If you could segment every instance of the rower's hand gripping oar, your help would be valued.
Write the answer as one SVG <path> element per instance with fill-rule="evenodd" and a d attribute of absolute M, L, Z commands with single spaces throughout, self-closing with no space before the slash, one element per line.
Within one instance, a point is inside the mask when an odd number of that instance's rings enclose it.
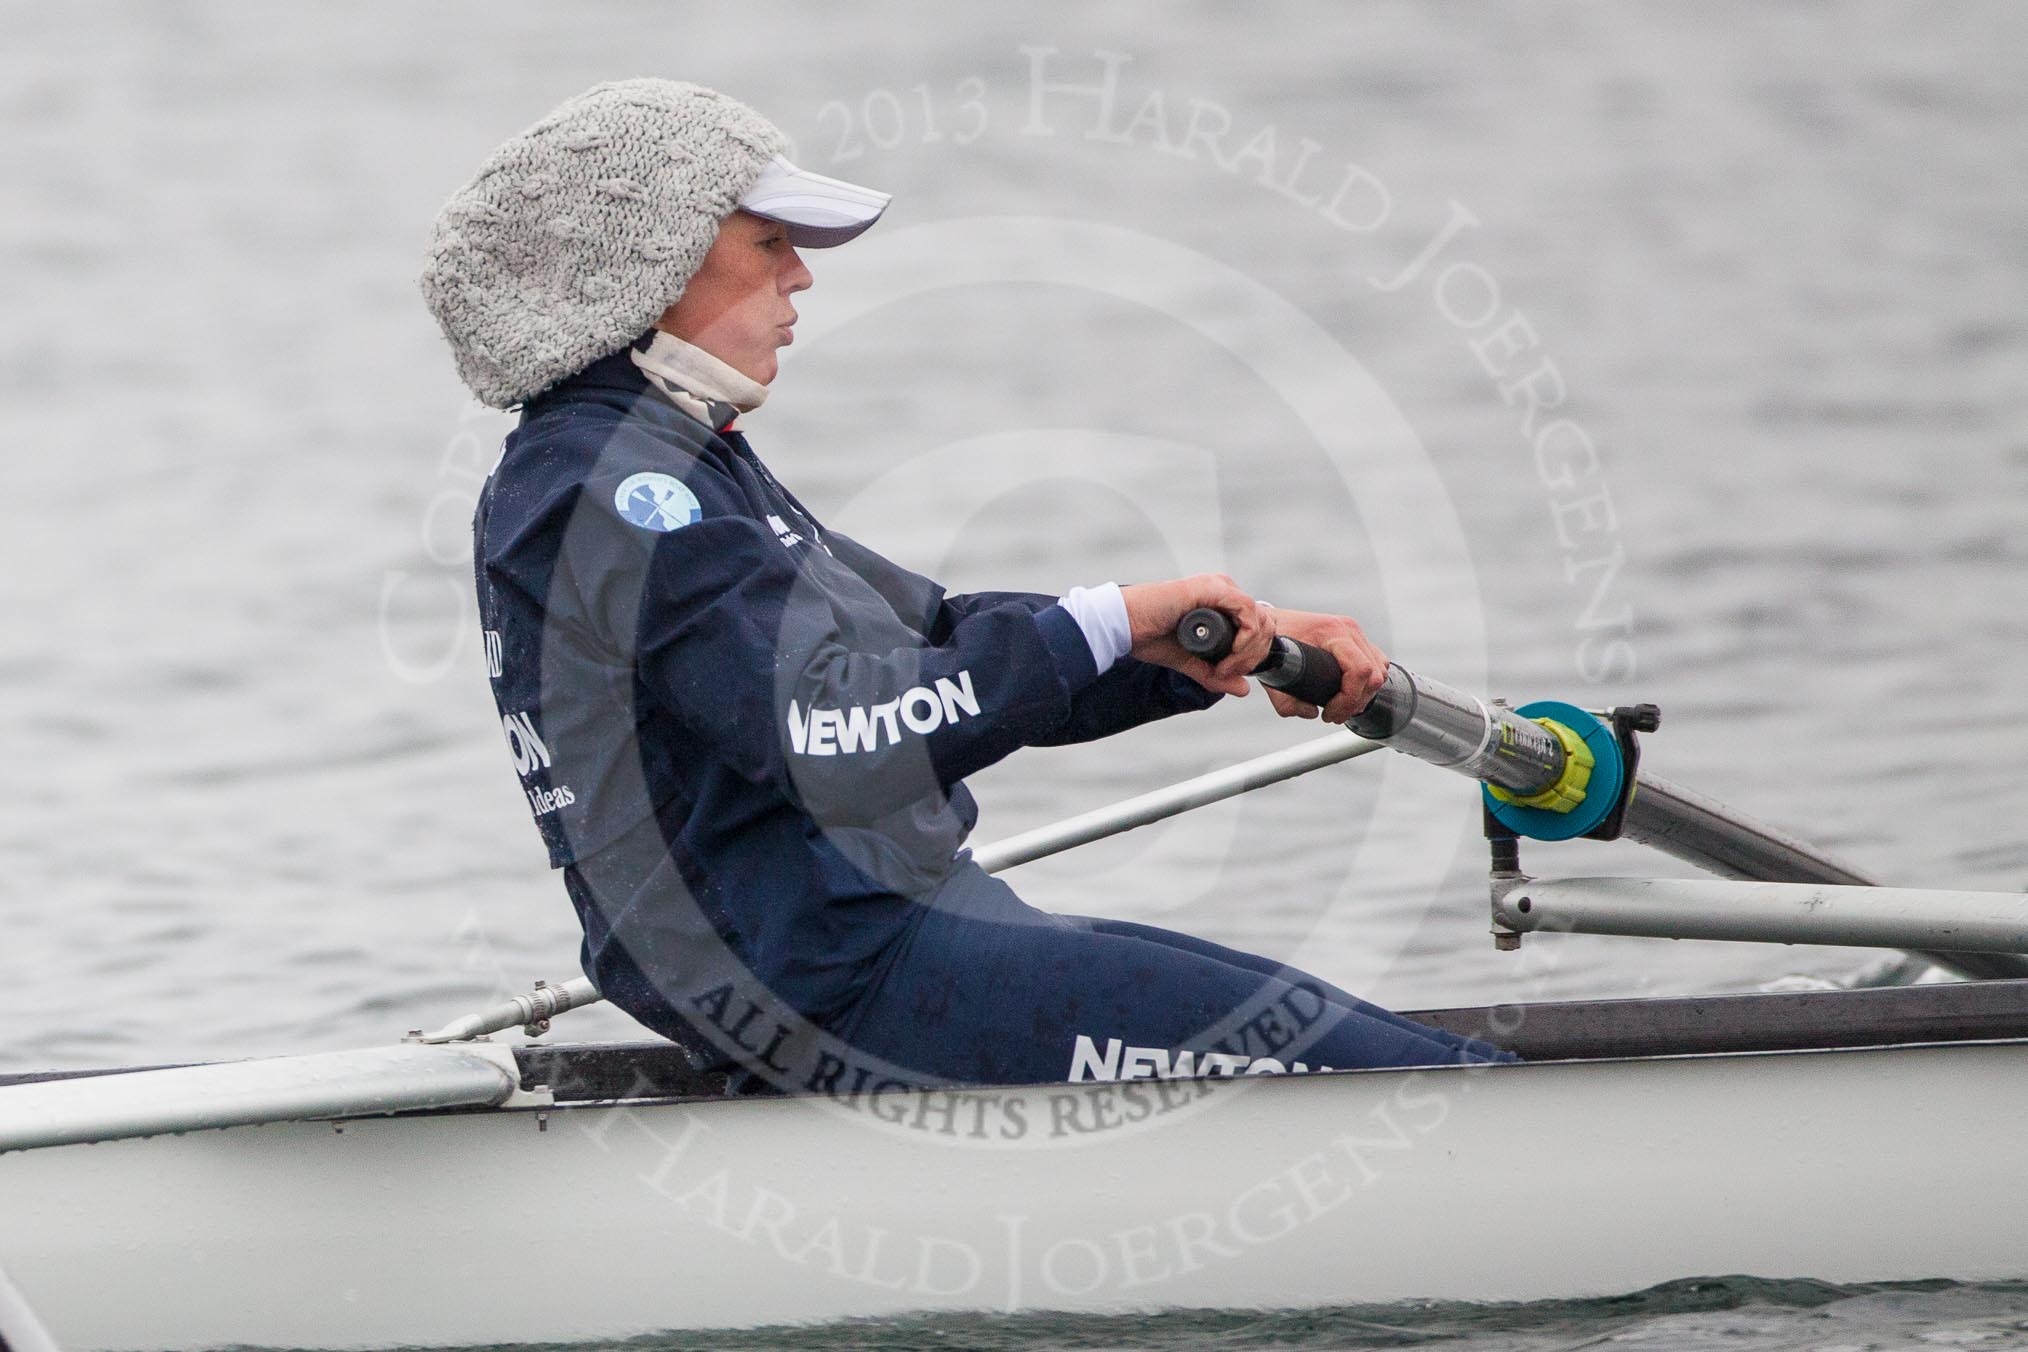
<path fill-rule="evenodd" d="M 1251 673 L 1265 685 L 1320 708 L 1338 695 L 1342 682 L 1342 670 L 1333 656 L 1324 650 L 1278 634 L 1267 656 Z M 1236 625 L 1221 610 L 1200 607 L 1187 613 L 1177 625 L 1176 638 L 1185 650 L 1214 666 L 1230 653 L 1236 638 Z"/>
<path fill-rule="evenodd" d="M 1432 764 L 1453 769 L 1483 783 L 1492 815 L 1518 834 L 1547 839 L 1565 839 L 1617 826 L 1632 777 L 1631 732 L 1653 730 L 1652 706 L 1644 706 L 1641 720 L 1623 731 L 1585 710 L 1548 700 L 1516 710 L 1484 702 L 1390 662 L 1384 685 L 1348 724 L 1350 731 Z M 1343 673 L 1330 652 L 1279 634 L 1267 658 L 1253 673 L 1263 684 L 1320 707 L 1339 694 Z M 1201 608 L 1184 615 L 1175 633 L 1183 649 L 1214 664 L 1230 653 L 1237 629 L 1231 619 L 1215 609 Z"/>

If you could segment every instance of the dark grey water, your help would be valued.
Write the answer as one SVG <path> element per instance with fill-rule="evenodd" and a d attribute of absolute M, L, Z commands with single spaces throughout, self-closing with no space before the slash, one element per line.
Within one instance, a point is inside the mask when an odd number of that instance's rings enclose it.
<path fill-rule="evenodd" d="M 1841 1286 L 1816 1282 L 1728 1277 L 1681 1281 L 1610 1299 L 1521 1303 L 1414 1303 L 1290 1312 L 1179 1311 L 1117 1319 L 1071 1318 L 1058 1315 L 944 1317 L 848 1323 L 803 1330 L 774 1330 L 577 1345 L 577 1352 L 703 1352 L 707 1349 L 793 1349 L 811 1352 L 937 1352 L 944 1350 L 1048 1352 L 1180 1352 L 1184 1349 L 1473 1349 L 1477 1352 L 1559 1352 L 1593 1346 L 1663 1347 L 1681 1352 L 1871 1352 L 1875 1349 L 1966 1347 L 2001 1350 L 2028 1347 L 2028 1285 L 1935 1283 Z M 535 1352 L 533 1344 L 488 1351 Z"/>
<path fill-rule="evenodd" d="M 1358 614 L 1403 663 L 1469 688 L 1597 703 L 1654 699 L 1668 718 L 1649 764 L 1908 883 L 2018 889 L 2028 880 L 2028 9 L 2005 5 L 1005 7 L 0 5 L 0 424 L 14 490 L 0 503 L 0 726 L 10 762 L 10 810 L 0 822 L 0 984 L 10 993 L 0 1070 L 229 1056 L 360 1045 L 574 968 L 575 929 L 560 889 L 543 867 L 489 710 L 463 551 L 468 508 L 504 425 L 459 388 L 413 286 L 424 227 L 478 156 L 559 99 L 601 78 L 665 73 L 714 83 L 775 116 L 809 166 L 894 190 L 896 206 L 853 248 L 813 258 L 819 280 L 769 406 L 749 421 L 756 446 L 821 514 L 955 586 L 1055 587 L 1219 567 L 1280 604 Z M 1038 904 L 1150 919 L 1297 961 L 1397 1006 L 1748 988 L 1794 973 L 1844 980 L 1874 956 L 1614 940 L 1566 940 L 1524 970 L 1491 950 L 1463 786 L 1418 767 L 1368 760 L 1013 875 Z M 1899 1345 L 1959 1341 L 1958 1306 L 2007 1305 L 2013 1289 L 1826 1296 L 1742 1287 L 1741 1304 L 1315 1316 L 1315 1322 L 950 1325 L 947 1321 L 837 1336 L 997 1338 L 1000 1346 L 1380 1345 L 1366 1323 L 1408 1324 L 1412 1340 L 1515 1347 L 1604 1339 L 1728 1346 Z M 1308 736 L 1258 699 L 1079 750 L 1030 753 L 979 777 L 982 840 Z M 1540 849 L 1541 872 L 1673 871 L 1629 849 Z M 1983 1345 L 2012 1346 L 2004 1315 L 1962 1315 Z M 609 1010 L 573 1018 L 582 1036 L 626 1035 Z M 1888 1344 L 1837 1311 L 1889 1311 Z"/>

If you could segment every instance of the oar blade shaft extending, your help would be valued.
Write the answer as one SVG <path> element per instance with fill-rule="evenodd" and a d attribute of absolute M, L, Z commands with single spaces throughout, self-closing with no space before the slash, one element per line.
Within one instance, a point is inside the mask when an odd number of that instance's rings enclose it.
<path fill-rule="evenodd" d="M 1624 821 L 1624 836 L 1721 877 L 1746 880 L 1873 886 L 1880 882 L 1823 851 L 1707 797 L 1650 774 L 1641 774 Z"/>

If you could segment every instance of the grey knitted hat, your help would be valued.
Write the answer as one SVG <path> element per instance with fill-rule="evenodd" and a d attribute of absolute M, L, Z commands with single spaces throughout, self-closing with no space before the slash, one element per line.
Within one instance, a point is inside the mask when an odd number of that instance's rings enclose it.
<path fill-rule="evenodd" d="M 785 136 L 763 116 L 732 98 L 694 84 L 647 78 L 601 84 L 567 101 L 494 151 L 440 212 L 432 227 L 421 287 L 470 390 L 487 405 L 504 409 L 529 398 L 648 330 L 698 270 L 723 221 L 784 146 Z"/>

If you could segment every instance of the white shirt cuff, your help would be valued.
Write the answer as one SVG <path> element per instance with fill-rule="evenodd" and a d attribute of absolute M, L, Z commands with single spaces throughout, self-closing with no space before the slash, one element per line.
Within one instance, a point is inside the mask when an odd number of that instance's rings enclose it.
<path fill-rule="evenodd" d="M 1132 646 L 1128 616 L 1121 589 L 1117 584 L 1109 582 L 1095 588 L 1072 587 L 1059 601 L 1076 621 L 1088 644 L 1098 672 L 1103 674 L 1119 659 L 1128 655 Z"/>

